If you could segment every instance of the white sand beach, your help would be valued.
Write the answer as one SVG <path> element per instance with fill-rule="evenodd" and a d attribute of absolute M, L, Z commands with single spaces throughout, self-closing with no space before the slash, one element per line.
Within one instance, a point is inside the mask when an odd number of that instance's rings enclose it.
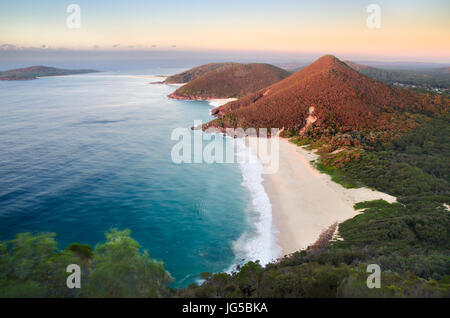
<path fill-rule="evenodd" d="M 220 106 L 221 106 L 229 102 L 237 100 L 237 98 L 225 98 L 221 99 L 213 99 L 207 100 L 212 103 L 213 103 L 213 105 L 217 107 Z"/>
<path fill-rule="evenodd" d="M 353 205 L 358 202 L 370 200 L 383 199 L 389 202 L 395 202 L 396 198 L 387 194 L 372 190 L 367 188 L 347 189 L 332 181 L 329 175 L 321 173 L 310 165 L 310 161 L 319 157 L 313 153 L 291 143 L 286 139 L 280 137 L 279 150 L 279 168 L 276 173 L 263 175 L 263 185 L 270 199 L 272 206 L 273 222 L 279 233 L 277 238 L 284 255 L 303 249 L 314 243 L 322 232 L 336 222 L 342 222 L 360 213 L 354 210 Z"/>

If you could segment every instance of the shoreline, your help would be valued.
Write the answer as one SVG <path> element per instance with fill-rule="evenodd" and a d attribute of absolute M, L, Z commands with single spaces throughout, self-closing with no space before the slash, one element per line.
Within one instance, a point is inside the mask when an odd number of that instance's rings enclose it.
<path fill-rule="evenodd" d="M 262 191 L 269 198 L 267 205 L 270 211 L 264 212 L 265 218 L 270 218 L 270 231 L 262 241 L 266 241 L 264 245 L 271 250 L 261 253 L 265 262 L 302 250 L 315 243 L 322 233 L 336 223 L 341 223 L 356 216 L 360 211 L 355 210 L 353 206 L 359 202 L 383 199 L 390 203 L 396 202 L 396 198 L 388 194 L 366 188 L 347 189 L 331 180 L 331 176 L 320 172 L 311 165 L 311 161 L 316 160 L 319 156 L 314 153 L 292 143 L 287 139 L 279 137 L 279 168 L 274 174 L 264 174 L 260 172 Z M 212 98 L 202 100 L 208 102 L 210 106 L 218 107 L 236 99 L 216 99 Z M 264 161 L 254 148 L 255 143 L 244 142 L 244 146 L 257 158 L 261 165 Z M 276 253 L 279 257 L 268 257 L 272 252 Z M 254 252 L 247 250 L 247 254 L 257 256 Z M 241 166 L 241 172 L 245 180 L 245 172 Z M 252 193 L 252 200 L 255 200 L 255 193 Z M 259 233 L 261 239 L 265 233 Z M 269 230 L 266 223 L 265 231 Z M 274 240 L 270 239 L 273 234 Z M 259 209 L 263 207 L 255 207 Z"/>
<path fill-rule="evenodd" d="M 294 144 L 283 138 L 279 138 L 279 170 L 273 174 L 262 174 L 263 185 L 272 205 L 273 224 L 277 233 L 277 243 L 282 249 L 282 256 L 304 249 L 316 242 L 321 233 L 337 222 L 340 223 L 361 213 L 353 208 L 354 204 L 358 202 L 383 199 L 391 203 L 396 201 L 395 197 L 384 193 L 366 188 L 347 189 L 339 184 L 332 181 L 330 176 L 320 172 L 311 165 L 310 161 L 317 159 L 317 155 Z M 251 151 L 256 154 L 255 149 Z"/>
<path fill-rule="evenodd" d="M 354 209 L 354 204 L 359 202 L 383 199 L 390 203 L 396 202 L 396 198 L 388 194 L 366 188 L 347 189 L 331 180 L 331 176 L 315 169 L 310 162 L 319 158 L 316 154 L 292 143 L 287 139 L 279 137 L 279 168 L 274 174 L 260 174 L 262 190 L 268 198 L 269 211 L 265 215 L 270 218 L 270 232 L 264 240 L 268 240 L 265 245 L 271 250 L 264 253 L 264 263 L 276 258 L 285 256 L 297 251 L 302 250 L 315 243 L 322 233 L 336 223 L 341 223 L 355 216 L 361 212 Z M 201 100 L 207 102 L 215 108 L 234 100 L 233 98 L 223 99 L 212 98 Z M 251 143 L 244 142 L 245 147 L 256 156 L 261 165 L 263 161 Z M 279 257 L 269 257 L 272 251 L 277 253 Z M 249 255 L 258 256 L 247 250 Z M 269 238 L 274 234 L 274 242 Z M 251 200 L 255 200 L 255 192 Z M 244 177 L 245 172 L 241 171 Z"/>
<path fill-rule="evenodd" d="M 211 99 L 205 100 L 208 101 L 210 105 L 214 107 L 214 108 L 217 107 L 221 106 L 233 101 L 238 100 L 235 98 L 215 98 Z"/>
<path fill-rule="evenodd" d="M 281 256 L 282 249 L 276 241 L 277 231 L 273 224 L 273 217 L 271 200 L 263 184 L 263 166 L 260 160 L 254 154 L 251 148 L 247 146 L 245 142 L 237 143 L 237 149 L 238 165 L 243 179 L 241 187 L 250 194 L 251 209 L 254 215 L 248 215 L 245 217 L 250 218 L 255 231 L 249 230 L 244 231 L 240 237 L 233 243 L 233 249 L 237 260 L 255 261 L 258 260 L 263 265 L 275 260 Z M 204 100 L 212 107 L 210 111 L 215 108 L 237 99 L 235 98 L 215 98 Z M 232 263 L 226 271 L 230 273 L 234 271 L 237 265 L 242 265 L 240 261 Z M 246 161 L 253 156 L 255 162 Z"/>

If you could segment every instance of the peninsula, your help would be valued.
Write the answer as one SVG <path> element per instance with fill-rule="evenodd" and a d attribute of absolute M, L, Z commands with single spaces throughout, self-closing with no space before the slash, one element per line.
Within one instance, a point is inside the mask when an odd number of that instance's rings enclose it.
<path fill-rule="evenodd" d="M 96 70 L 84 69 L 76 69 L 78 70 L 65 69 L 43 66 L 33 66 L 29 67 L 9 70 L 0 72 L 0 80 L 10 80 L 8 81 L 17 80 L 32 80 L 36 79 L 40 77 L 57 76 L 68 75 L 80 74 L 100 72 Z"/>

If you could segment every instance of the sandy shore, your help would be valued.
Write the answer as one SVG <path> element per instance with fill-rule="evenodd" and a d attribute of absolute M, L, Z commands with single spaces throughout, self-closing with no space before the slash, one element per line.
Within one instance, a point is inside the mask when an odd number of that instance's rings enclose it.
<path fill-rule="evenodd" d="M 237 100 L 237 98 L 225 98 L 221 99 L 211 99 L 207 101 L 214 103 L 214 106 L 219 107 L 217 106 L 221 106 L 229 102 Z"/>
<path fill-rule="evenodd" d="M 366 188 L 352 189 L 347 189 L 332 181 L 330 176 L 321 173 L 311 166 L 310 161 L 316 159 L 317 155 L 291 143 L 286 139 L 280 138 L 279 149 L 279 168 L 276 173 L 263 175 L 263 185 L 270 199 L 272 206 L 273 222 L 278 231 L 278 243 L 285 255 L 307 247 L 316 241 L 322 232 L 336 222 L 341 222 L 355 216 L 359 212 L 354 210 L 353 205 L 358 202 L 370 200 L 383 199 L 389 202 L 395 202 L 396 198 L 386 194 Z"/>

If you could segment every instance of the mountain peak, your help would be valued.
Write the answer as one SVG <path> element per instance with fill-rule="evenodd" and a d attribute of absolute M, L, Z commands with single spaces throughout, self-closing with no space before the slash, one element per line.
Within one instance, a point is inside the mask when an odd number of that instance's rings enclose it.
<path fill-rule="evenodd" d="M 339 61 L 340 63 L 340 60 L 338 58 L 331 54 L 327 54 L 317 59 L 315 62 L 329 63 L 333 63 Z"/>
<path fill-rule="evenodd" d="M 285 128 L 300 131 L 308 122 L 309 115 L 313 115 L 317 119 L 313 124 L 317 130 L 331 134 L 339 132 L 378 130 L 394 130 L 400 129 L 406 125 L 400 124 L 404 118 L 400 119 L 403 110 L 414 111 L 422 109 L 425 105 L 423 98 L 409 91 L 396 88 L 374 80 L 359 73 L 333 55 L 325 55 L 306 67 L 285 79 L 278 82 L 262 90 L 238 100 L 216 108 L 213 113 L 222 118 L 218 122 L 224 127 L 238 124 L 245 127 Z M 222 117 L 227 114 L 231 116 Z"/>
<path fill-rule="evenodd" d="M 315 61 L 310 65 L 304 69 L 304 70 L 308 69 L 312 71 L 318 71 L 334 69 L 342 69 L 340 70 L 351 69 L 345 63 L 333 55 L 324 55 Z"/>

